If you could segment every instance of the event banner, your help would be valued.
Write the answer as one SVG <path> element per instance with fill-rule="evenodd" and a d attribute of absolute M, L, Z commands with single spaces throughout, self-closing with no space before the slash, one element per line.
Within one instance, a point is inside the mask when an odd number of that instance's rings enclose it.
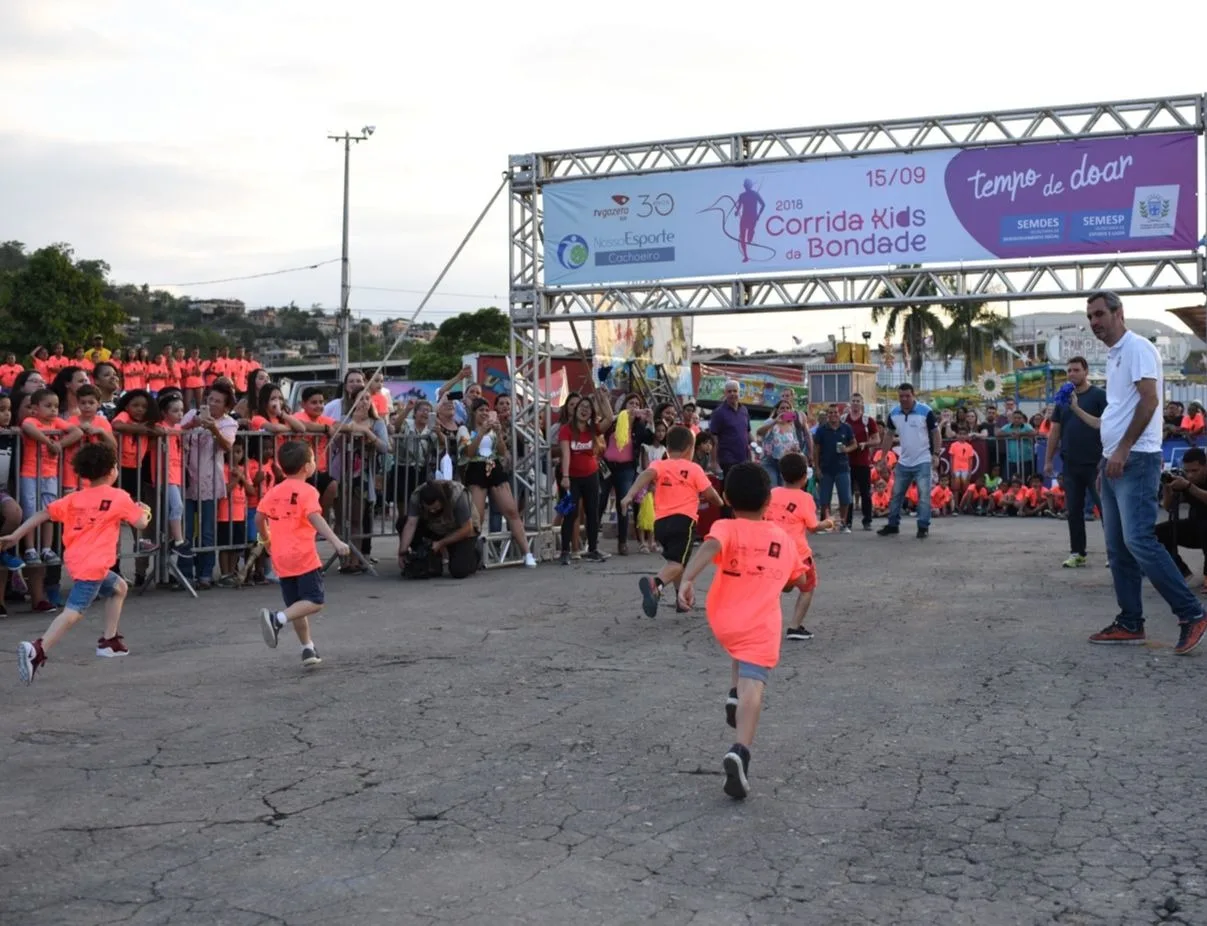
<path fill-rule="evenodd" d="M 646 378 L 651 379 L 656 376 L 655 365 L 661 365 L 677 396 L 692 395 L 693 387 L 690 358 L 693 321 L 690 317 L 659 317 L 639 319 L 610 319 L 601 314 L 594 323 L 594 358 L 596 367 L 612 367 L 612 374 L 609 383 L 610 387 L 627 391 L 632 388 L 624 371 L 628 363 L 639 363 Z"/>
<path fill-rule="evenodd" d="M 1191 251 L 1197 246 L 1197 137 L 1192 132 L 1156 135 L 850 157 L 798 162 L 698 169 L 549 183 L 542 188 L 545 244 L 544 283 L 549 287 L 909 264 L 1138 252 Z"/>

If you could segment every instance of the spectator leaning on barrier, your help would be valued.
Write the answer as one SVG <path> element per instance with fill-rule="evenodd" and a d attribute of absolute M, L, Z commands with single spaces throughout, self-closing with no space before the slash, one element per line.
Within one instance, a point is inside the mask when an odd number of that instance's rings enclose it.
<path fill-rule="evenodd" d="M 999 434 L 1005 443 L 1006 451 L 1006 474 L 1008 478 L 1018 475 L 1026 485 L 1034 469 L 1035 446 L 1034 442 L 1036 434 L 1035 430 L 1027 421 L 1023 412 L 1015 410 L 1011 414 L 1010 424 L 999 429 Z"/>
<path fill-rule="evenodd" d="M 409 498 L 405 520 L 400 523 L 399 563 L 404 577 L 411 578 L 439 577 L 443 572 L 443 559 L 447 556 L 450 576 L 456 579 L 466 578 L 478 570 L 480 559 L 477 538 L 479 528 L 468 491 L 456 481 L 431 480 L 414 491 Z"/>
<path fill-rule="evenodd" d="M 1175 476 L 1164 484 L 1163 506 L 1174 516 L 1156 526 L 1156 537 L 1165 547 L 1189 585 L 1198 586 L 1207 582 L 1207 453 L 1196 447 L 1188 449 L 1180 462 L 1185 476 Z M 1178 547 L 1204 550 L 1204 562 L 1201 573 L 1192 580 L 1192 573 L 1178 552 Z M 1188 507 L 1188 517 L 1184 520 L 1177 516 L 1179 507 L 1184 501 Z"/>
<path fill-rule="evenodd" d="M 1088 493 L 1096 507 L 1102 510 L 1097 485 L 1098 470 L 1102 455 L 1102 446 L 1098 429 L 1085 423 L 1075 412 L 1071 405 L 1057 405 L 1053 413 L 1044 466 L 1045 479 L 1053 479 L 1054 460 L 1058 447 L 1061 456 L 1070 543 L 1070 555 L 1062 565 L 1068 569 L 1087 565 L 1087 543 L 1085 523 L 1085 500 Z M 1106 392 L 1088 382 L 1088 364 L 1084 357 L 1070 358 L 1066 365 L 1067 378 L 1074 388 L 1077 406 L 1093 418 L 1100 418 L 1108 404 Z"/>
<path fill-rule="evenodd" d="M 185 470 L 185 524 L 190 532 L 196 527 L 199 532 L 199 546 L 207 551 L 196 553 L 193 562 L 197 587 L 203 589 L 211 588 L 215 558 L 212 550 L 216 540 L 216 503 L 227 495 L 223 474 L 224 455 L 234 443 L 238 428 L 236 420 L 229 414 L 235 403 L 235 394 L 231 386 L 217 380 L 207 391 L 205 404 L 202 409 L 189 411 L 181 421 L 181 429 L 184 433 L 182 450 Z"/>
<path fill-rule="evenodd" d="M 1114 292 L 1100 292 L 1089 297 L 1086 314 L 1095 336 L 1109 347 L 1107 359 L 1107 407 L 1098 422 L 1103 446 L 1102 510 L 1108 557 L 1120 613 L 1112 624 L 1090 637 L 1092 644 L 1138 645 L 1146 641 L 1141 595 L 1142 578 L 1147 576 L 1179 620 L 1180 634 L 1174 653 L 1187 654 L 1201 643 L 1207 624 L 1202 605 L 1182 578 L 1168 552 L 1157 539 L 1154 529 L 1157 518 L 1158 487 L 1163 461 L 1161 443 L 1162 422 L 1157 413 L 1163 388 L 1162 358 L 1152 343 L 1126 328 L 1122 302 Z"/>
<path fill-rule="evenodd" d="M 924 539 L 928 536 L 930 519 L 932 476 L 939 463 L 941 447 L 937 419 L 930 407 L 917 402 L 912 383 L 903 383 L 898 388 L 898 405 L 891 410 L 887 418 L 882 445 L 885 449 L 891 448 L 894 434 L 899 442 L 897 463 L 893 475 L 893 490 L 887 524 L 877 532 L 879 536 L 898 535 L 902 504 L 907 490 L 911 484 L 916 484 L 919 498 L 918 508 L 917 539 Z"/>

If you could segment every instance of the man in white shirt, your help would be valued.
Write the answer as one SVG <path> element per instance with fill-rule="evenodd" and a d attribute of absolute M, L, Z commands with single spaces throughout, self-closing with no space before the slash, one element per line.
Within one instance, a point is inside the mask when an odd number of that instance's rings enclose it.
<path fill-rule="evenodd" d="M 898 388 L 899 403 L 888 414 L 881 445 L 886 451 L 892 448 L 894 435 L 899 440 L 898 459 L 894 472 L 892 496 L 888 516 L 888 523 L 877 532 L 877 536 L 890 536 L 899 534 L 902 503 L 909 484 L 916 483 L 918 491 L 917 539 L 924 539 L 928 537 L 931 508 L 932 477 L 939 463 L 941 446 L 937 418 L 927 405 L 917 402 L 912 383 L 903 383 Z"/>
<path fill-rule="evenodd" d="M 1190 590 L 1169 554 L 1156 537 L 1159 483 L 1162 466 L 1162 418 L 1157 414 L 1163 393 L 1162 363 L 1156 348 L 1146 339 L 1126 329 L 1122 301 L 1114 292 L 1097 292 L 1087 301 L 1087 318 L 1096 337 L 1109 347 L 1106 368 L 1108 405 L 1098 421 L 1102 440 L 1102 511 L 1106 545 L 1120 613 L 1112 624 L 1089 638 L 1093 644 L 1140 645 L 1146 640 L 1141 598 L 1142 580 L 1145 575 L 1172 609 L 1181 627 L 1175 654 L 1187 654 L 1200 643 L 1207 628 L 1207 617 L 1197 596 Z"/>

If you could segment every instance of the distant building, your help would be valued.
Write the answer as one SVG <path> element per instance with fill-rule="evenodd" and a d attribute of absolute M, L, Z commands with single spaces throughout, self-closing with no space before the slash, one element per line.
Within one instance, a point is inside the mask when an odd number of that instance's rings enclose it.
<path fill-rule="evenodd" d="M 271 307 L 260 309 L 255 309 L 247 312 L 246 317 L 248 322 L 258 327 L 267 328 L 277 327 L 277 313 L 275 309 Z"/>
<path fill-rule="evenodd" d="M 168 322 L 152 322 L 144 329 L 154 334 L 173 332 L 176 329 L 174 323 Z"/>
<path fill-rule="evenodd" d="M 242 300 L 222 299 L 196 300 L 189 303 L 189 309 L 200 312 L 204 317 L 239 316 L 245 315 L 245 305 Z"/>

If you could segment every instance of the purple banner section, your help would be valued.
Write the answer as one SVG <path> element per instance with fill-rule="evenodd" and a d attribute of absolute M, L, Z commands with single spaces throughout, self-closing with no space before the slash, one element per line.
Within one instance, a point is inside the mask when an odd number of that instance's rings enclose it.
<path fill-rule="evenodd" d="M 1197 210 L 1198 195 L 1197 136 L 1191 132 L 1124 138 L 1112 138 L 963 150 L 946 166 L 945 183 L 950 205 L 966 231 L 989 252 L 1004 259 L 1118 252 L 1191 251 L 1198 245 Z"/>

